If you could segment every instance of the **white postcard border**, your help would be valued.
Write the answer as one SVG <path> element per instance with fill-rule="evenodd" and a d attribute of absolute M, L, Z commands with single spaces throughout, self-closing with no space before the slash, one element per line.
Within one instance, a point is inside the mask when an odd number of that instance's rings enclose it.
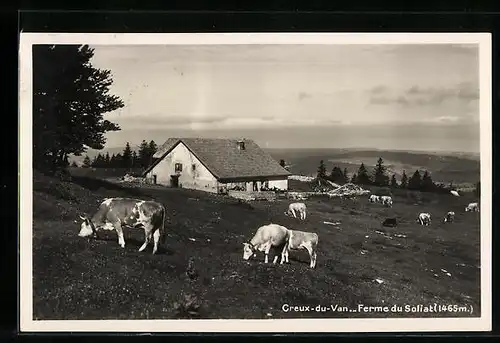
<path fill-rule="evenodd" d="M 20 37 L 19 123 L 20 139 L 19 144 L 20 198 L 19 257 L 19 291 L 20 303 L 19 308 L 21 332 L 231 332 L 362 332 L 491 331 L 492 267 L 492 204 L 492 82 L 491 33 L 160 33 L 23 33 Z M 87 320 L 33 320 L 32 237 L 32 91 L 32 46 L 36 44 L 142 45 L 172 44 L 181 45 L 240 44 L 450 44 L 478 44 L 480 60 L 480 118 L 481 202 L 481 318 L 369 319 L 286 319 L 236 320 Z"/>

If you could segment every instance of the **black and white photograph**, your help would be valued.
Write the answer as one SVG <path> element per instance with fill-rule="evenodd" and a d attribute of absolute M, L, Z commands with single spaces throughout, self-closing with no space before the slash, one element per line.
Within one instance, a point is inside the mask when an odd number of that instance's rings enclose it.
<path fill-rule="evenodd" d="M 20 33 L 20 331 L 221 332 L 348 332 L 491 331 L 491 37 L 484 33 L 369 34 L 353 33 L 116 34 Z"/>

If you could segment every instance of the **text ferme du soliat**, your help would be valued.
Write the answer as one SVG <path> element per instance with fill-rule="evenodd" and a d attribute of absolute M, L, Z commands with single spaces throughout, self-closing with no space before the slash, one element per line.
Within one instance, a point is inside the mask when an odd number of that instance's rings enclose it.
<path fill-rule="evenodd" d="M 313 306 L 301 305 L 301 306 L 286 304 L 282 304 L 282 311 L 287 313 L 294 312 L 340 312 L 363 313 L 441 313 L 445 312 L 452 313 L 464 313 L 471 314 L 473 313 L 473 309 L 472 305 L 447 305 L 434 303 L 427 305 L 403 305 L 381 306 L 367 306 L 360 303 L 357 308 L 350 308 L 345 306 L 333 305 L 326 306 L 320 305 Z"/>

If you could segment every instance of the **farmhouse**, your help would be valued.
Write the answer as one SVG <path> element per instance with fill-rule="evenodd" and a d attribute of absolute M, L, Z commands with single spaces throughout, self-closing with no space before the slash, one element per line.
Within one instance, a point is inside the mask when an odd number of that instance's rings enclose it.
<path fill-rule="evenodd" d="M 155 184 L 201 190 L 216 193 L 220 193 L 233 189 L 237 189 L 250 192 L 271 189 L 288 190 L 288 178 L 291 174 L 267 153 L 260 148 L 253 140 L 190 138 L 170 138 L 163 144 L 153 156 L 153 163 L 144 171 L 143 176 Z"/>

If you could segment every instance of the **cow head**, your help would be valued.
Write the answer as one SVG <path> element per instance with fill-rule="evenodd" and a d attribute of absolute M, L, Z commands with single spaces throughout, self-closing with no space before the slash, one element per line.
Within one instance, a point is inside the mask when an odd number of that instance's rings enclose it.
<path fill-rule="evenodd" d="M 248 260 L 252 257 L 256 255 L 255 248 L 251 243 L 243 243 L 244 247 L 243 252 L 243 258 L 244 260 Z"/>
<path fill-rule="evenodd" d="M 97 237 L 97 231 L 94 224 L 93 225 L 92 221 L 85 216 L 80 216 L 80 217 L 83 221 L 81 224 L 81 228 L 79 233 L 78 236 L 81 237 L 88 237 L 93 236 L 94 238 Z"/>

